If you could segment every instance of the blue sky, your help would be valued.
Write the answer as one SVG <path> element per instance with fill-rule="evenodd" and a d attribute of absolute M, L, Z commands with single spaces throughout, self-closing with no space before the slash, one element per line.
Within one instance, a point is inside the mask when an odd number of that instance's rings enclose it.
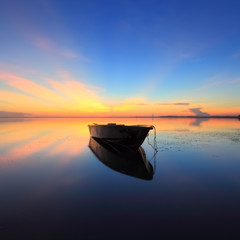
<path fill-rule="evenodd" d="M 126 1 L 90 1 L 51 1 L 47 0 L 31 1 L 8 1 L 2 0 L 0 6 L 0 27 L 1 31 L 0 58 L 0 72 L 2 76 L 0 82 L 0 89 L 20 94 L 29 94 L 29 91 L 9 83 L 10 76 L 20 79 L 27 79 L 46 88 L 50 88 L 47 79 L 53 79 L 58 82 L 70 81 L 76 81 L 93 90 L 98 100 L 104 107 L 104 115 L 128 115 L 132 112 L 146 114 L 152 111 L 156 114 L 174 113 L 182 115 L 191 113 L 191 108 L 199 108 L 211 114 L 238 114 L 240 110 L 240 99 L 239 95 L 240 81 L 240 1 L 234 1 Z M 0 102 L 9 101 L 16 107 L 0 106 L 1 111 L 28 111 L 24 106 L 0 97 Z M 171 109 L 162 108 L 158 107 L 162 103 L 171 105 L 178 102 L 188 103 Z M 152 107 L 141 109 L 139 105 Z M 137 110 L 134 105 L 138 105 Z"/>

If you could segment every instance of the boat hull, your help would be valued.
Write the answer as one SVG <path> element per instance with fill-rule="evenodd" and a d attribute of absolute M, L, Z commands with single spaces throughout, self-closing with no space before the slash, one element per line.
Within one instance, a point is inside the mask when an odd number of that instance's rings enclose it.
<path fill-rule="evenodd" d="M 89 129 L 91 137 L 97 138 L 99 139 L 103 139 L 110 142 L 130 147 L 140 147 L 144 141 L 149 131 L 150 130 L 154 128 L 152 126 L 132 125 L 134 126 L 120 125 L 112 124 L 104 125 L 92 124 L 94 125 L 89 125 Z"/>

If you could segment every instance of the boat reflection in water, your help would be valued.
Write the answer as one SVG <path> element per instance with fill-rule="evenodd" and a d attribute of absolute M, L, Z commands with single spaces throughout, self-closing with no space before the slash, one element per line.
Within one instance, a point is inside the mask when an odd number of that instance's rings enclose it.
<path fill-rule="evenodd" d="M 130 176 L 147 180 L 151 180 L 153 177 L 153 172 L 154 174 L 153 168 L 150 162 L 146 159 L 146 155 L 143 148 L 141 147 L 134 149 L 120 146 L 116 144 L 113 144 L 103 140 L 91 137 L 89 143 L 89 147 L 95 155 L 99 160 L 110 168 L 114 170 Z"/>

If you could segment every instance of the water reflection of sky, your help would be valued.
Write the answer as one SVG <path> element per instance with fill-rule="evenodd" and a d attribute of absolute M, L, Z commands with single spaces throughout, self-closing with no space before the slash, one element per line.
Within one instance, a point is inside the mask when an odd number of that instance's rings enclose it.
<path fill-rule="evenodd" d="M 0 124 L 0 227 L 0 234 L 7 239 L 30 239 L 41 238 L 50 239 L 54 238 L 79 237 L 94 239 L 121 239 L 125 237 L 135 238 L 166 237 L 195 237 L 197 232 L 199 237 L 218 237 L 218 239 L 228 239 L 239 234 L 240 214 L 240 121 L 233 119 L 207 119 L 201 122 L 194 119 L 42 119 L 20 119 L 10 120 L 4 119 Z M 157 130 L 157 136 L 158 152 L 156 156 L 156 171 L 151 181 L 147 181 L 122 174 L 111 169 L 98 160 L 89 148 L 89 134 L 87 125 L 93 122 L 113 122 L 133 124 L 154 124 Z M 153 154 L 153 150 L 146 140 L 143 145 L 147 157 L 150 161 Z M 153 143 L 153 131 L 149 136 L 149 142 Z"/>

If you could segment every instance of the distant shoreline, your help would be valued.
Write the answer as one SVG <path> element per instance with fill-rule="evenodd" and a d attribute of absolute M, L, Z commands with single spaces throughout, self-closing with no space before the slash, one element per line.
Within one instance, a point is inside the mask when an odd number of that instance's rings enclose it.
<path fill-rule="evenodd" d="M 67 117 L 61 116 L 63 117 L 0 117 L 0 119 L 3 118 L 3 119 L 10 118 L 44 118 L 148 118 L 152 119 L 159 118 L 194 118 L 209 119 L 213 118 L 214 119 L 233 119 L 240 119 L 240 116 L 153 116 L 155 117 L 149 116 L 119 116 L 115 117 L 111 116 L 103 117 L 94 116 L 88 117 Z"/>

